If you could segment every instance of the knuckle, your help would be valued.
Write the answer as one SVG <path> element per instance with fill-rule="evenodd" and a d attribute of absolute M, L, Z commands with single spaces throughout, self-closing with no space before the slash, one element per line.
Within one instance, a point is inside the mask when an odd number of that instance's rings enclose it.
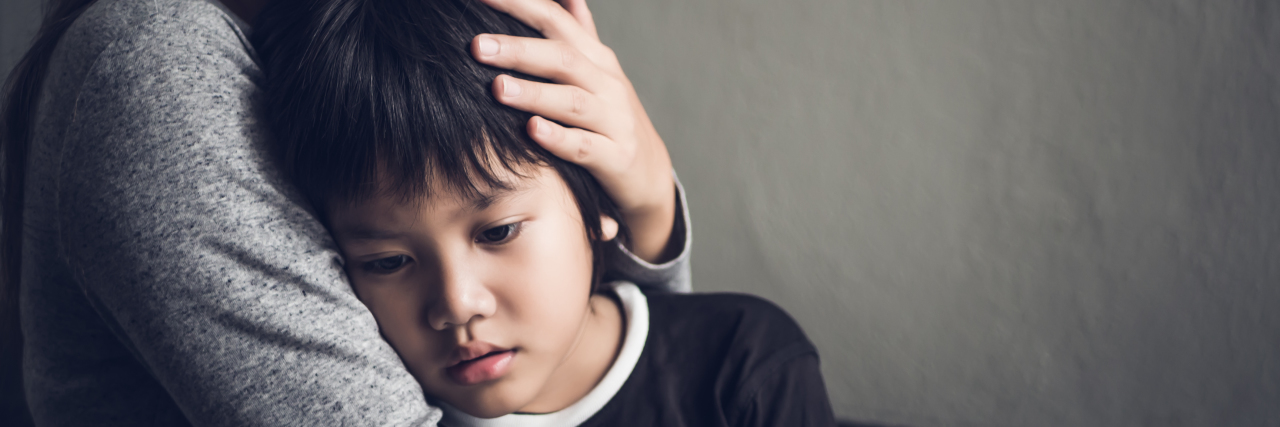
<path fill-rule="evenodd" d="M 524 83 L 522 86 L 525 94 L 521 97 L 529 104 L 537 104 L 541 102 L 545 94 L 542 87 L 540 85 L 529 83 Z"/>
<path fill-rule="evenodd" d="M 601 54 L 602 59 L 610 63 L 616 63 L 618 59 L 615 51 L 611 48 L 607 46 L 601 45 Z"/>
<path fill-rule="evenodd" d="M 612 70 L 619 68 L 618 58 L 614 50 L 607 46 L 601 44 L 596 48 L 591 49 L 592 54 L 591 55 L 594 62 L 603 69 Z"/>
<path fill-rule="evenodd" d="M 519 60 L 524 58 L 528 52 L 528 46 L 526 42 L 517 38 L 506 36 L 499 37 L 501 49 L 499 51 L 501 56 L 509 56 L 513 59 Z"/>
<path fill-rule="evenodd" d="M 578 132 L 579 140 L 578 148 L 575 154 L 574 162 L 582 162 L 588 159 L 592 150 L 594 142 L 586 132 Z"/>
<path fill-rule="evenodd" d="M 586 114 L 588 101 L 586 92 L 579 88 L 575 88 L 570 91 L 570 99 L 571 103 L 569 112 L 575 116 L 582 116 Z"/>
<path fill-rule="evenodd" d="M 578 52 L 566 43 L 560 42 L 558 46 L 560 65 L 564 70 L 573 70 L 578 64 L 580 59 Z"/>
<path fill-rule="evenodd" d="M 607 79 L 606 87 L 610 94 L 619 99 L 626 99 L 628 88 L 626 84 L 615 78 Z"/>
<path fill-rule="evenodd" d="M 535 104 L 539 102 L 543 95 L 542 88 L 538 85 L 525 81 L 520 81 L 522 82 L 514 83 L 519 85 L 521 92 L 520 94 L 509 101 L 519 104 Z M 511 80 L 515 80 L 513 77 Z"/>
<path fill-rule="evenodd" d="M 628 161 L 635 159 L 637 151 L 637 147 L 636 144 L 622 144 L 620 147 L 621 155 L 620 157 Z"/>
<path fill-rule="evenodd" d="M 558 8 L 561 7 L 557 3 L 548 1 L 549 2 L 541 2 L 539 7 L 536 8 L 531 20 L 536 23 L 535 28 L 543 32 L 555 23 L 555 14 L 556 10 L 552 7 Z"/>

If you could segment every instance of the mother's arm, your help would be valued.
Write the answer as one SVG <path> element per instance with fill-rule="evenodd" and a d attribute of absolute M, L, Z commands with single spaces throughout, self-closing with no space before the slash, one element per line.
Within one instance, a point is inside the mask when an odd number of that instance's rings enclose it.
<path fill-rule="evenodd" d="M 92 64 L 75 95 L 74 117 L 62 141 L 56 213 L 62 255 L 80 290 L 66 295 L 87 297 L 95 315 L 62 320 L 102 322 L 129 356 L 90 368 L 62 364 L 38 373 L 42 386 L 31 404 L 39 419 L 72 419 L 71 424 L 103 423 L 124 411 L 131 419 L 154 420 L 177 411 L 196 426 L 312 425 L 430 425 L 440 414 L 426 403 L 420 387 L 379 334 L 375 321 L 346 284 L 333 242 L 270 162 L 268 138 L 257 108 L 262 77 L 242 35 L 228 18 L 206 2 L 158 1 L 138 25 L 96 33 L 95 37 L 118 36 L 103 50 L 75 63 Z M 108 396 L 131 406 L 103 404 Z M 92 25 L 115 25 L 118 20 L 101 19 Z M 95 350 L 89 343 L 75 343 L 87 353 Z M 138 372 L 122 383 L 119 372 Z M 103 2 L 100 7 L 115 7 L 125 2 Z M 68 39 L 69 47 L 84 40 Z"/>

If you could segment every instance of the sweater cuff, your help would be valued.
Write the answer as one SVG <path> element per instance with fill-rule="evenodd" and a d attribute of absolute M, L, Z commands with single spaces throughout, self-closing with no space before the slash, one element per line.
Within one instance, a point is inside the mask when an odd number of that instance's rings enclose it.
<path fill-rule="evenodd" d="M 689 212 L 684 188 L 673 169 L 672 174 L 676 189 L 677 203 L 676 208 L 679 213 L 675 218 L 670 239 L 682 239 L 680 253 L 671 260 L 659 264 L 651 263 L 640 258 L 633 253 L 620 242 L 610 245 L 605 257 L 608 268 L 604 277 L 606 281 L 617 280 L 626 280 L 648 289 L 673 292 L 691 292 L 691 274 L 689 262 L 691 250 L 692 237 Z"/>

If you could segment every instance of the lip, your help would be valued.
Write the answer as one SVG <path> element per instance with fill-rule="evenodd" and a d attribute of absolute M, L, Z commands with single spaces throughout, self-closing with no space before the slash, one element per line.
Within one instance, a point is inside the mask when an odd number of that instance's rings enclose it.
<path fill-rule="evenodd" d="M 474 341 L 466 344 L 459 344 L 452 353 L 448 362 L 445 368 L 450 368 L 465 362 L 479 358 L 490 353 L 510 350 L 511 349 L 502 347 L 482 341 Z"/>
<path fill-rule="evenodd" d="M 510 370 L 511 361 L 518 351 L 514 349 L 504 349 L 485 343 L 480 342 L 459 347 L 455 352 L 450 364 L 444 369 L 449 378 L 460 385 L 469 386 L 497 379 L 507 374 Z"/>

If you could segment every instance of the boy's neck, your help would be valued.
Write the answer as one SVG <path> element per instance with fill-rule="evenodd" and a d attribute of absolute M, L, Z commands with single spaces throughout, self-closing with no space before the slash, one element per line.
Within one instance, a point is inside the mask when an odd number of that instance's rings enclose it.
<path fill-rule="evenodd" d="M 590 393 L 611 368 L 622 346 L 626 326 L 620 302 L 612 292 L 592 295 L 589 301 L 590 306 L 583 330 L 577 340 L 575 347 L 545 385 L 537 398 L 521 409 L 519 413 L 548 413 L 561 410 L 577 402 Z"/>

